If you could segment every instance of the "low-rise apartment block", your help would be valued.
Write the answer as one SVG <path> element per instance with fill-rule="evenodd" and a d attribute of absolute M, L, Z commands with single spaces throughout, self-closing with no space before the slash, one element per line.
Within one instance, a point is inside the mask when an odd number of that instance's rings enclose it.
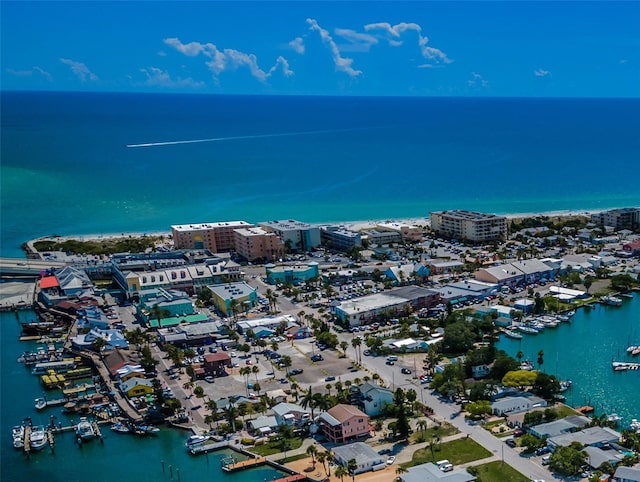
<path fill-rule="evenodd" d="M 313 250 L 321 244 L 319 227 L 303 222 L 292 220 L 276 220 L 274 221 L 260 222 L 258 225 L 268 231 L 274 232 L 282 241 L 287 249 L 293 252 L 307 252 Z"/>
<path fill-rule="evenodd" d="M 236 253 L 250 262 L 263 259 L 269 261 L 273 261 L 283 258 L 285 250 L 283 241 L 273 232 L 269 232 L 259 227 L 251 227 L 234 230 L 234 243 Z"/>
<path fill-rule="evenodd" d="M 244 221 L 230 221 L 228 222 L 220 222 L 193 224 L 175 225 L 171 226 L 174 245 L 175 249 L 207 249 L 214 253 L 227 252 L 234 250 L 234 230 L 252 227 L 253 225 Z"/>

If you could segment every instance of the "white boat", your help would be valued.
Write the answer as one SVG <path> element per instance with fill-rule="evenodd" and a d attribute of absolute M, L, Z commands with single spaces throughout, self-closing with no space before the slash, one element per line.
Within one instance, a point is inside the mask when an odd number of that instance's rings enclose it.
<path fill-rule="evenodd" d="M 635 431 L 640 432 L 640 421 L 636 419 L 632 419 L 632 420 L 629 426 L 629 429 Z"/>
<path fill-rule="evenodd" d="M 47 434 L 44 426 L 35 426 L 31 428 L 29 440 L 30 444 L 30 448 L 35 451 L 41 450 L 47 444 L 48 440 Z"/>
<path fill-rule="evenodd" d="M 118 422 L 111 425 L 111 430 L 118 433 L 128 433 L 131 431 L 128 426 L 121 422 Z"/>
<path fill-rule="evenodd" d="M 572 381 L 570 380 L 562 380 L 559 382 L 560 388 L 560 392 L 563 392 L 569 389 L 572 385 Z"/>
<path fill-rule="evenodd" d="M 13 427 L 12 431 L 13 443 L 14 448 L 19 449 L 24 448 L 24 435 L 25 429 L 23 425 Z"/>
<path fill-rule="evenodd" d="M 185 446 L 189 449 L 203 444 L 210 439 L 210 437 L 206 435 L 194 434 L 196 435 L 191 435 L 187 440 L 185 444 Z"/>
<path fill-rule="evenodd" d="M 515 331 L 508 329 L 504 328 L 506 329 L 503 329 L 503 332 L 507 337 L 515 339 L 521 339 L 524 337 L 519 333 L 518 333 Z"/>
<path fill-rule="evenodd" d="M 522 325 L 518 325 L 517 329 L 527 334 L 536 334 L 540 331 L 532 326 L 520 324 Z"/>
<path fill-rule="evenodd" d="M 160 430 L 160 429 L 152 425 L 140 425 L 136 427 L 134 432 L 138 435 L 154 435 L 161 431 Z"/>
<path fill-rule="evenodd" d="M 612 295 L 608 295 L 600 298 L 601 302 L 607 305 L 614 306 L 621 306 L 622 304 L 622 299 Z"/>
<path fill-rule="evenodd" d="M 618 415 L 619 414 L 613 413 L 607 417 L 607 421 L 616 423 L 616 424 L 623 418 Z"/>
<path fill-rule="evenodd" d="M 78 437 L 82 440 L 89 440 L 95 437 L 96 435 L 93 425 L 86 417 L 81 417 L 79 422 L 76 426 L 75 430 Z"/>
<path fill-rule="evenodd" d="M 35 407 L 37 410 L 41 410 L 45 408 L 46 408 L 47 404 L 46 400 L 43 398 L 39 398 L 35 399 Z"/>

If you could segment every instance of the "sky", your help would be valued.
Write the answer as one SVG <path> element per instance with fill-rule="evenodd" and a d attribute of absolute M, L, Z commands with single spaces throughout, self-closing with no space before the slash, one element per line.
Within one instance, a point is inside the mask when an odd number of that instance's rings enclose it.
<path fill-rule="evenodd" d="M 640 97 L 640 0 L 628 1 L 440 1 L 285 1 L 227 2 L 115 1 L 34 2 L 0 1 L 1 34 L 0 81 L 1 90 L 25 90 L 307 95 L 553 97 Z"/>

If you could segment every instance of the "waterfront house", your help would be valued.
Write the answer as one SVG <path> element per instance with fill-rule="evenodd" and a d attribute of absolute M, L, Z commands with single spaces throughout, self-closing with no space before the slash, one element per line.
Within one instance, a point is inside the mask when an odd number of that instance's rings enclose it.
<path fill-rule="evenodd" d="M 356 466 L 353 472 L 354 475 L 370 471 L 380 470 L 386 468 L 386 460 L 368 445 L 362 442 L 357 442 L 349 444 L 335 447 L 332 450 L 336 462 L 346 468 L 350 460 L 355 460 Z"/>
<path fill-rule="evenodd" d="M 70 338 L 74 348 L 82 350 L 83 349 L 91 349 L 95 346 L 96 340 L 100 339 L 104 340 L 104 346 L 103 350 L 113 350 L 117 348 L 128 348 L 129 344 L 123 334 L 118 330 L 109 329 L 105 330 L 102 330 L 98 328 L 92 328 L 87 334 L 80 334 Z"/>
<path fill-rule="evenodd" d="M 597 469 L 604 463 L 608 463 L 615 467 L 620 463 L 624 456 L 623 454 L 615 450 L 608 449 L 604 450 L 598 447 L 591 446 L 583 447 L 583 452 L 587 454 L 587 464 L 593 469 Z"/>
<path fill-rule="evenodd" d="M 318 418 L 321 431 L 328 439 L 334 443 L 343 443 L 358 437 L 368 436 L 370 428 L 369 423 L 369 416 L 353 405 L 339 404 L 327 411 L 320 414 Z"/>
<path fill-rule="evenodd" d="M 264 436 L 276 431 L 279 424 L 274 416 L 260 416 L 255 419 L 247 421 L 248 430 L 252 435 L 257 436 Z"/>
<path fill-rule="evenodd" d="M 134 377 L 120 383 L 120 390 L 129 397 L 129 398 L 153 393 L 153 384 L 151 380 L 144 378 Z"/>
<path fill-rule="evenodd" d="M 398 475 L 398 479 L 403 482 L 472 482 L 476 480 L 475 476 L 471 474 L 465 469 L 456 469 L 446 472 L 442 471 L 438 466 L 432 463 L 423 464 L 408 468 L 406 472 Z"/>
<path fill-rule="evenodd" d="M 279 403 L 271 408 L 272 409 L 278 425 L 286 424 L 292 426 L 298 426 L 310 420 L 310 412 L 296 404 L 288 403 Z"/>

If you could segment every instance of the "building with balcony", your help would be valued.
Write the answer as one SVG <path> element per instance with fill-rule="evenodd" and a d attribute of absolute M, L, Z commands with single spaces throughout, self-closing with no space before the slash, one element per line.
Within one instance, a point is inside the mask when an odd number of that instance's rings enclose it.
<path fill-rule="evenodd" d="M 273 232 L 281 239 L 284 244 L 286 249 L 292 252 L 307 252 L 313 250 L 321 244 L 319 227 L 306 223 L 294 220 L 276 220 L 257 223 L 259 226 L 267 231 Z"/>
<path fill-rule="evenodd" d="M 369 416 L 353 405 L 339 404 L 327 411 L 320 414 L 318 418 L 321 432 L 333 443 L 342 443 L 359 437 L 368 436 L 370 428 Z"/>
<path fill-rule="evenodd" d="M 241 229 L 253 227 L 253 225 L 244 221 L 231 221 L 227 222 L 220 222 L 193 224 L 173 225 L 171 227 L 174 245 L 174 249 L 207 249 L 214 253 L 233 251 L 235 242 L 234 233 L 234 229 Z"/>
<path fill-rule="evenodd" d="M 431 229 L 438 235 L 453 239 L 464 240 L 475 242 L 482 242 L 506 239 L 507 229 L 506 217 L 476 212 L 459 210 L 450 211 L 432 212 L 430 215 Z"/>
<path fill-rule="evenodd" d="M 622 208 L 618 209 L 614 209 L 592 214 L 591 219 L 592 222 L 601 226 L 609 226 L 618 231 L 624 229 L 634 230 L 640 227 L 640 208 Z"/>
<path fill-rule="evenodd" d="M 362 247 L 362 238 L 360 233 L 355 231 L 350 230 L 342 226 L 324 226 L 320 228 L 321 243 L 331 249 L 344 252 L 354 247 Z"/>
<path fill-rule="evenodd" d="M 276 233 L 267 231 L 260 227 L 252 227 L 248 228 L 238 229 L 234 230 L 234 244 L 236 253 L 248 261 L 262 260 L 273 261 L 283 258 L 285 251 L 285 247 L 283 242 Z"/>

